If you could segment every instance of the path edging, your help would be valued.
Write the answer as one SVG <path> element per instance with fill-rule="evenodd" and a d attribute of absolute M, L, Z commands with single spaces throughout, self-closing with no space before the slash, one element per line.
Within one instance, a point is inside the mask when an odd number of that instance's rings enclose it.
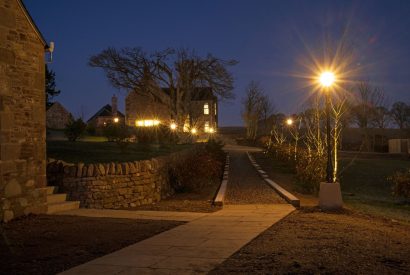
<path fill-rule="evenodd" d="M 282 197 L 289 203 L 293 205 L 295 207 L 300 207 L 300 200 L 295 196 L 291 193 L 269 178 L 269 177 L 265 171 L 261 168 L 250 154 L 251 153 L 247 152 L 247 155 L 251 163 L 257 171 L 259 175 L 263 178 L 264 181 L 268 184 Z"/>
<path fill-rule="evenodd" d="M 229 167 L 229 154 L 227 154 L 225 164 L 223 176 L 222 181 L 219 188 L 218 192 L 213 202 L 213 205 L 219 206 L 223 206 L 224 201 L 226 193 L 228 181 Z"/>

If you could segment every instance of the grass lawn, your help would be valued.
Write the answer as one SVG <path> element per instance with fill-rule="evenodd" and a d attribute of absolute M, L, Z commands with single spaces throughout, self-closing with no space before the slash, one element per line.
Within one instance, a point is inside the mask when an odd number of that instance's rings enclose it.
<path fill-rule="evenodd" d="M 380 216 L 390 219 L 396 219 L 410 223 L 410 205 L 402 203 L 400 199 L 395 198 L 392 194 L 391 183 L 386 179 L 396 171 L 405 168 L 410 167 L 410 161 L 394 159 L 379 159 L 375 158 L 367 159 L 360 159 L 344 158 L 339 161 L 341 174 L 340 179 L 344 202 L 348 207 L 359 211 L 368 214 Z M 268 158 L 262 153 L 253 154 L 256 160 L 269 175 L 272 179 L 276 181 L 286 189 L 295 194 L 301 201 L 301 206 L 310 206 L 317 205 L 317 198 L 311 195 L 302 193 L 300 188 L 295 182 L 294 176 L 292 170 L 285 163 Z"/>
<path fill-rule="evenodd" d="M 344 202 L 351 207 L 373 215 L 379 215 L 395 219 L 405 220 L 410 222 L 410 205 L 401 203 L 399 199 L 395 198 L 392 194 L 392 184 L 388 182 L 387 177 L 391 176 L 395 171 L 410 167 L 410 161 L 405 160 L 387 159 L 354 159 L 346 158 L 340 160 L 340 168 L 341 174 L 340 179 Z"/>
<path fill-rule="evenodd" d="M 159 147 L 147 144 L 140 144 L 132 143 L 122 152 L 119 146 L 114 142 L 102 142 L 80 141 L 75 142 L 63 141 L 47 141 L 47 157 L 66 161 L 67 162 L 75 163 L 80 162 L 87 163 L 122 162 L 148 159 L 178 151 L 195 146 L 191 144 L 165 145 L 160 145 Z"/>

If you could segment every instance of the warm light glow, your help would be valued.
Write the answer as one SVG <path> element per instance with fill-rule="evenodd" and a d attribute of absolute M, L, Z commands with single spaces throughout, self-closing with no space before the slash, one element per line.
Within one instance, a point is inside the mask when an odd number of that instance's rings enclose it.
<path fill-rule="evenodd" d="M 170 126 L 171 131 L 172 130 L 176 130 L 177 126 L 176 123 L 171 123 Z"/>
<path fill-rule="evenodd" d="M 192 128 L 191 131 L 192 134 L 196 134 L 197 132 L 196 128 Z"/>
<path fill-rule="evenodd" d="M 288 118 L 286 121 L 286 124 L 290 126 L 291 125 L 293 124 L 293 119 L 292 118 Z"/>
<path fill-rule="evenodd" d="M 327 72 L 323 72 L 320 76 L 320 79 L 319 79 L 322 86 L 326 87 L 330 87 L 335 81 L 335 76 L 333 72 L 325 71 Z"/>
<path fill-rule="evenodd" d="M 115 117 L 113 121 L 115 122 L 113 123 L 118 123 L 119 122 L 119 118 L 117 117 Z"/>
<path fill-rule="evenodd" d="M 139 120 L 137 121 L 136 122 L 136 126 L 139 127 L 148 127 L 157 126 L 161 123 L 160 122 L 159 120 Z"/>
<path fill-rule="evenodd" d="M 209 133 L 211 133 L 211 134 L 215 132 L 213 128 L 209 128 Z"/>

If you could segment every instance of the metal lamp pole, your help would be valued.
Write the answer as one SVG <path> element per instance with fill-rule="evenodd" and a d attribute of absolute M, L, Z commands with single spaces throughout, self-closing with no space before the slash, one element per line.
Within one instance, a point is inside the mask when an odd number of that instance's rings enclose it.
<path fill-rule="evenodd" d="M 327 87 L 325 91 L 326 103 L 326 127 L 327 147 L 327 162 L 326 177 L 326 181 L 329 183 L 333 183 L 333 172 L 332 157 L 331 136 L 330 114 L 330 87 Z"/>

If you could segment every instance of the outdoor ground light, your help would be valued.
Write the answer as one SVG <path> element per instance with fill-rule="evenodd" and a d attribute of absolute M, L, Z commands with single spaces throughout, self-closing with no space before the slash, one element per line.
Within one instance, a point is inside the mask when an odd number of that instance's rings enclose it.
<path fill-rule="evenodd" d="M 293 119 L 292 118 L 288 118 L 286 121 L 286 123 L 289 127 L 290 126 L 293 124 Z"/>

